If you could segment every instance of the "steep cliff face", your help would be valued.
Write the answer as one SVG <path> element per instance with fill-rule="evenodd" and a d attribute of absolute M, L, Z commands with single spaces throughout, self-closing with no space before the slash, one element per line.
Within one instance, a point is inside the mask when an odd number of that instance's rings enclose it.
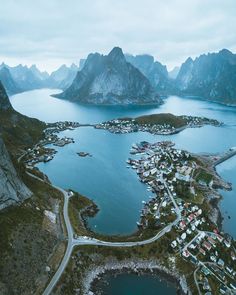
<path fill-rule="evenodd" d="M 44 123 L 34 119 L 29 118 L 18 113 L 12 108 L 11 104 L 4 88 L 0 81 L 0 210 L 10 205 L 19 203 L 31 196 L 31 192 L 23 183 L 13 164 L 12 159 L 16 159 L 16 158 L 22 150 L 39 140 L 42 135 L 42 130 L 46 127 Z"/>
<path fill-rule="evenodd" d="M 137 55 L 135 56 L 128 54 L 125 55 L 126 60 L 141 71 L 149 80 L 154 88 L 160 93 L 160 92 L 169 91 L 171 88 L 171 81 L 169 80 L 167 68 L 159 62 L 158 61 L 154 61 L 154 57 L 150 55 L 145 54 L 143 55 Z"/>
<path fill-rule="evenodd" d="M 182 65 L 176 80 L 176 84 L 180 91 L 185 94 L 200 96 L 205 98 L 211 100 L 219 102 L 232 104 L 236 105 L 236 55 L 225 49 L 224 49 L 217 53 L 213 53 L 205 55 L 202 55 L 194 60 L 190 58 Z"/>
<path fill-rule="evenodd" d="M 116 46 L 106 57 L 97 53 L 89 55 L 81 71 L 79 71 L 71 86 L 62 93 L 55 96 L 84 103 L 97 104 L 131 104 L 156 102 L 160 103 L 160 100 L 155 93 L 149 81 L 139 70 L 129 63 L 127 62 L 121 49 Z"/>
<path fill-rule="evenodd" d="M 50 87 L 60 88 L 61 89 L 65 89 L 69 87 L 72 83 L 79 69 L 76 64 L 72 64 L 70 67 L 63 65 L 55 71 L 51 73 L 50 77 L 48 80 Z"/>
<path fill-rule="evenodd" d="M 26 199 L 30 197 L 32 193 L 30 191 L 24 184 L 20 179 L 13 165 L 4 143 L 2 139 L 0 137 L 0 210 L 10 205 L 17 203 L 19 203 Z"/>
<path fill-rule="evenodd" d="M 3 67 L 1 68 L 0 69 L 0 80 L 4 86 L 8 94 L 11 95 L 15 94 L 22 91 L 21 89 L 13 79 L 10 72 L 8 68 L 4 67 Z"/>

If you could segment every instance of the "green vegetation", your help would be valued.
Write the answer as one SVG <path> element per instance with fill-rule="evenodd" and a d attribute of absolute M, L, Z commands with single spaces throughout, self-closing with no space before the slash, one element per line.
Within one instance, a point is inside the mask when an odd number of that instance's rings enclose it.
<path fill-rule="evenodd" d="M 94 216 L 98 210 L 97 207 L 92 201 L 76 192 L 74 192 L 74 195 L 70 198 L 68 208 L 68 212 L 71 223 L 75 233 L 78 235 L 85 235 L 89 234 L 89 230 L 86 228 L 85 219 L 86 217 L 90 216 Z"/>
<path fill-rule="evenodd" d="M 4 141 L 9 151 L 13 155 L 19 154 L 20 150 L 25 149 L 30 147 L 37 142 L 43 137 L 43 131 L 47 124 L 36 119 L 29 118 L 13 110 L 6 111 L 0 111 L 0 123 L 2 135 Z"/>
<path fill-rule="evenodd" d="M 48 278 L 45 269 L 46 265 L 51 264 L 48 260 L 53 253 L 57 251 L 61 244 L 57 237 L 57 232 L 59 235 L 59 228 L 51 229 L 47 225 L 44 213 L 44 208 L 53 212 L 55 202 L 60 202 L 60 207 L 62 207 L 62 194 L 45 183 L 38 181 L 25 174 L 20 169 L 21 177 L 25 183 L 33 193 L 33 196 L 20 205 L 8 207 L 0 212 L 0 276 L 0 286 L 2 283 L 7 294 L 16 294 L 16 289 L 19 294 L 33 293 L 38 294 L 36 291 L 39 286 L 43 287 Z M 63 253 L 57 253 L 57 259 L 61 259 Z"/>
<path fill-rule="evenodd" d="M 74 290 L 82 287 L 86 272 L 90 269 L 93 269 L 97 266 L 102 266 L 112 261 L 124 262 L 128 260 L 134 261 L 159 261 L 161 265 L 170 269 L 172 265 L 171 258 L 174 259 L 177 266 L 177 271 L 187 274 L 187 279 L 193 276 L 194 267 L 191 263 L 183 261 L 177 252 L 175 254 L 170 246 L 170 241 L 174 238 L 172 232 L 168 233 L 159 240 L 153 243 L 141 246 L 124 248 L 116 247 L 90 246 L 81 246 L 75 248 L 71 259 L 56 289 L 58 290 L 58 294 L 73 294 Z"/>
<path fill-rule="evenodd" d="M 201 168 L 200 168 L 196 170 L 195 173 L 195 178 L 197 182 L 203 182 L 207 184 L 208 186 L 211 181 L 212 181 L 213 177 L 212 175 L 205 170 Z"/>
<path fill-rule="evenodd" d="M 155 114 L 142 116 L 136 118 L 135 121 L 136 123 L 141 124 L 148 124 L 155 125 L 153 124 L 160 125 L 169 124 L 169 125 L 174 127 L 177 128 L 183 127 L 186 125 L 187 121 L 180 116 L 176 116 L 172 114 L 168 113 L 163 113 L 159 114 Z"/>

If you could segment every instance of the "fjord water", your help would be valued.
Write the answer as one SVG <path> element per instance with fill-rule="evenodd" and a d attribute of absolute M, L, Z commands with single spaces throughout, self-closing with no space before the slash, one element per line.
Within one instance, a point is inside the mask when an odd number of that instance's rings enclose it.
<path fill-rule="evenodd" d="M 172 295 L 177 294 L 173 286 L 168 286 L 166 282 L 158 280 L 155 276 L 149 275 L 142 275 L 141 277 L 134 274 L 120 274 L 115 277 L 111 275 L 106 275 L 101 282 L 99 282 L 97 287 L 102 289 L 102 295 L 147 295 L 145 294 L 151 295 L 164 294 L 168 295 Z M 105 279 L 106 285 L 102 284 Z M 148 289 L 148 294 L 147 292 Z"/>
<path fill-rule="evenodd" d="M 236 145 L 236 108 L 203 101 L 172 96 L 166 99 L 162 106 L 138 106 L 134 107 L 110 106 L 85 106 L 54 98 L 49 95 L 60 91 L 44 89 L 26 92 L 11 97 L 11 101 L 16 110 L 31 117 L 35 117 L 48 122 L 63 120 L 77 121 L 81 123 L 95 123 L 114 118 L 128 116 L 137 116 L 146 114 L 167 112 L 179 115 L 183 114 L 190 115 L 204 116 L 217 119 L 225 123 L 222 127 L 206 126 L 202 128 L 187 129 L 180 133 L 170 136 L 155 136 L 142 132 L 120 135 L 112 134 L 107 131 L 94 129 L 90 127 L 84 127 L 71 131 L 65 131 L 64 135 L 75 138 L 75 143 L 61 148 L 57 148 L 58 152 L 53 161 L 39 164 L 39 168 L 48 175 L 54 183 L 65 188 L 72 188 L 94 200 L 98 205 L 100 210 L 97 215 L 89 220 L 89 226 L 95 231 L 107 234 L 129 234 L 136 230 L 136 222 L 139 218 L 139 211 L 142 207 L 142 200 L 147 200 L 150 194 L 144 185 L 139 182 L 134 171 L 126 168 L 126 159 L 130 156 L 129 151 L 132 144 L 144 140 L 153 142 L 163 140 L 171 140 L 175 142 L 177 147 L 197 153 L 215 153 L 222 152 Z M 228 219 L 227 206 L 236 207 L 236 198 L 232 198 L 232 203 L 228 203 L 229 192 L 224 193 L 225 198 L 221 202 L 224 218 L 223 227 L 236 237 L 235 222 L 234 218 Z M 89 152 L 92 157 L 81 158 L 75 153 L 79 151 Z M 235 176 L 236 165 L 232 164 L 231 171 Z M 230 159 L 227 163 L 235 163 L 235 159 Z M 223 172 L 223 176 L 227 177 L 223 170 L 218 170 Z M 235 186 L 231 194 L 235 194 Z"/>
<path fill-rule="evenodd" d="M 146 187 L 139 182 L 134 171 L 126 168 L 126 160 L 129 156 L 129 150 L 132 143 L 142 140 L 156 141 L 169 139 L 175 142 L 177 146 L 196 153 L 201 152 L 218 153 L 236 145 L 236 108 L 224 106 L 207 102 L 177 97 L 169 97 L 162 106 L 135 107 L 105 106 L 85 106 L 54 98 L 49 95 L 60 91 L 44 89 L 26 92 L 11 97 L 11 101 L 15 109 L 23 114 L 49 122 L 64 120 L 78 121 L 82 123 L 95 123 L 114 118 L 128 116 L 137 116 L 146 114 L 167 112 L 179 115 L 185 114 L 190 115 L 204 116 L 217 119 L 227 124 L 219 128 L 208 126 L 196 129 L 187 129 L 180 133 L 172 136 L 154 136 L 147 133 L 137 133 L 121 135 L 115 135 L 103 130 L 96 130 L 92 128 L 79 128 L 73 131 L 65 131 L 64 135 L 75 138 L 75 143 L 61 148 L 57 148 L 58 152 L 54 160 L 45 164 L 41 163 L 38 167 L 51 178 L 52 182 L 65 188 L 72 188 L 95 200 L 100 210 L 96 217 L 89 220 L 89 225 L 93 230 L 109 234 L 128 234 L 136 230 L 136 222 L 139 217 L 139 211 L 142 207 L 141 201 L 147 199 L 150 194 L 146 191 Z M 112 274 L 105 278 L 108 285 L 102 287 L 103 295 L 125 295 L 164 294 L 169 295 L 176 294 L 175 288 L 147 275 L 139 277 L 129 274 L 123 274 L 115 278 Z M 229 192 L 222 191 L 223 199 L 220 204 L 221 210 L 224 217 L 223 226 L 226 231 L 236 237 L 236 217 L 234 213 L 236 206 L 236 198 L 235 194 L 236 156 L 217 167 L 218 173 L 228 181 L 233 182 L 233 191 Z M 75 152 L 84 151 L 91 153 L 93 157 L 80 158 Z M 227 219 L 230 214 L 231 219 Z"/>

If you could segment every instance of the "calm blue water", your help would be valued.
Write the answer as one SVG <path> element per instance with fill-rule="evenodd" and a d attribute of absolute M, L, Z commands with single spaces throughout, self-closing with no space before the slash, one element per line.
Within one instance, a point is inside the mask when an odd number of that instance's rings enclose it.
<path fill-rule="evenodd" d="M 102 295 L 156 295 L 160 294 L 161 295 L 165 294 L 166 295 L 172 295 L 177 294 L 173 286 L 168 286 L 165 281 L 159 281 L 156 277 L 149 275 L 142 275 L 141 277 L 133 274 L 121 274 L 116 277 L 112 276 L 107 276 L 106 279 L 107 285 L 102 285 Z"/>
<path fill-rule="evenodd" d="M 11 97 L 11 101 L 16 110 L 26 115 L 50 122 L 61 120 L 74 120 L 83 123 L 93 123 L 124 116 L 135 116 L 163 112 L 203 116 L 220 120 L 228 125 L 219 128 L 208 126 L 196 129 L 188 129 L 178 134 L 170 136 L 155 136 L 145 133 L 137 133 L 122 135 L 115 135 L 103 130 L 96 130 L 87 126 L 73 131 L 64 131 L 65 135 L 73 137 L 76 142 L 63 148 L 59 148 L 54 160 L 46 164 L 40 163 L 39 168 L 48 175 L 54 183 L 65 188 L 72 188 L 89 197 L 97 203 L 100 209 L 99 213 L 93 218 L 89 220 L 90 227 L 96 231 L 107 234 L 129 234 L 136 230 L 136 222 L 139 218 L 139 211 L 142 207 L 142 200 L 146 200 L 150 194 L 144 185 L 139 182 L 135 172 L 126 168 L 126 161 L 129 156 L 130 145 L 141 140 L 157 141 L 170 139 L 176 143 L 177 147 L 183 148 L 196 153 L 203 152 L 218 153 L 236 145 L 236 108 L 223 106 L 213 103 L 182 98 L 173 96 L 166 99 L 164 104 L 160 106 L 136 107 L 106 106 L 84 106 L 51 97 L 50 94 L 60 91 L 44 89 L 26 92 Z M 226 207 L 236 208 L 236 198 L 229 197 L 235 193 L 235 189 L 229 193 L 224 193 L 225 197 L 221 203 L 224 217 L 228 215 Z M 224 228 L 236 237 L 236 231 L 233 219 L 224 218 Z M 77 154 L 78 150 L 91 153 L 93 157 L 80 158 Z M 232 165 L 230 173 L 236 175 L 236 164 L 228 160 Z M 224 177 L 230 177 L 222 171 Z"/>
<path fill-rule="evenodd" d="M 224 219 L 224 228 L 226 232 L 231 233 L 236 237 L 236 231 L 235 227 L 236 223 L 236 215 L 235 213 L 236 203 L 236 157 L 235 155 L 233 158 L 217 166 L 217 172 L 227 181 L 231 183 L 232 183 L 233 189 L 232 191 L 221 191 L 221 193 L 224 199 L 223 200 L 220 204 L 220 208 L 222 213 L 223 213 Z"/>
<path fill-rule="evenodd" d="M 125 116 L 136 116 L 154 113 L 167 112 L 179 115 L 183 114 L 190 115 L 204 116 L 217 119 L 228 125 L 218 128 L 208 126 L 197 129 L 188 129 L 176 135 L 170 136 L 155 136 L 145 133 L 138 133 L 122 135 L 112 134 L 106 131 L 89 128 L 82 128 L 72 131 L 65 131 L 64 134 L 75 138 L 75 143 L 58 149 L 55 159 L 48 163 L 39 165 L 40 169 L 47 174 L 54 183 L 65 188 L 72 188 L 95 200 L 100 209 L 96 217 L 89 220 L 89 224 L 92 229 L 107 234 L 131 234 L 136 228 L 136 222 L 139 218 L 139 211 L 142 207 L 141 201 L 147 199 L 150 194 L 146 191 L 146 187 L 138 181 L 135 172 L 126 168 L 126 160 L 129 156 L 129 151 L 131 144 L 142 140 L 157 141 L 170 139 L 175 142 L 178 147 L 186 149 L 192 152 L 206 152 L 217 153 L 236 145 L 236 108 L 223 106 L 218 104 L 176 97 L 169 97 L 164 104 L 158 107 L 154 106 L 142 107 L 107 107 L 85 106 L 53 98 L 49 95 L 60 91 L 44 89 L 22 93 L 11 97 L 11 101 L 16 110 L 26 115 L 50 122 L 65 120 L 78 121 L 82 123 L 94 123 Z M 154 277 L 146 275 L 139 277 L 128 274 L 122 274 L 115 278 L 111 275 L 106 278 L 109 285 L 103 287 L 103 295 L 132 295 L 177 294 L 173 286 L 167 286 L 165 282 L 161 282 Z M 217 172 L 228 181 L 233 182 L 233 192 L 222 192 L 223 199 L 220 205 L 224 217 L 223 228 L 236 238 L 236 217 L 234 213 L 236 206 L 235 188 L 236 184 L 236 156 L 217 167 Z M 91 153 L 93 157 L 82 158 L 77 155 L 77 151 L 85 151 Z"/>

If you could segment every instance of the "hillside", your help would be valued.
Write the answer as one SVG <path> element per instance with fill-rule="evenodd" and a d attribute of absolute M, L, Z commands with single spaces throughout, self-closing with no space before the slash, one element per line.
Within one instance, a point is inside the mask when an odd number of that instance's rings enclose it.
<path fill-rule="evenodd" d="M 234 54 L 228 50 L 224 49 L 217 53 L 213 53 L 205 54 L 200 56 L 194 60 L 189 58 L 182 65 L 176 79 L 176 84 L 181 94 L 202 97 L 209 100 L 229 104 L 236 105 L 236 54 Z"/>
<path fill-rule="evenodd" d="M 81 71 L 79 71 L 71 86 L 62 93 L 54 96 L 61 98 L 88 104 L 137 104 L 156 103 L 160 103 L 160 100 L 154 91 L 148 79 L 136 68 L 126 61 L 125 57 L 121 49 L 116 46 L 106 57 L 97 53 L 89 55 Z"/>

